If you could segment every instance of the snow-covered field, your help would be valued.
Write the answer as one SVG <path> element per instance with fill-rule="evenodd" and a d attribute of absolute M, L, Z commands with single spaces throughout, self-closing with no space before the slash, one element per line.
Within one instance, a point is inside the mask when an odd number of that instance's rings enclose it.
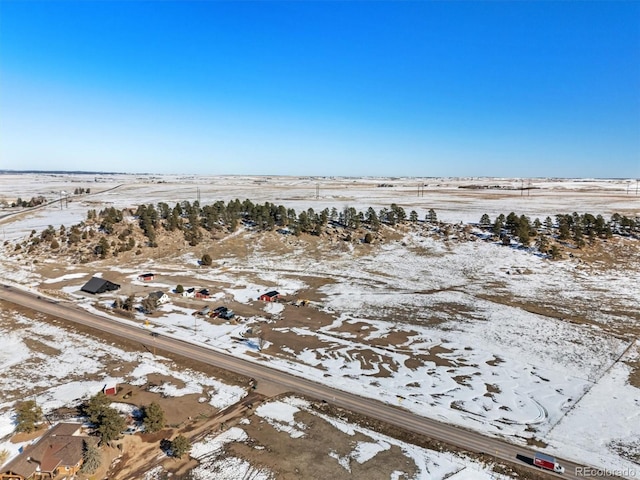
<path fill-rule="evenodd" d="M 214 296 L 249 305 L 258 293 L 273 288 L 290 296 L 306 288 L 312 279 L 328 278 L 333 281 L 321 288 L 322 310 L 335 316 L 333 323 L 318 328 L 272 324 L 275 334 L 312 337 L 314 347 L 298 351 L 277 345 L 288 357 L 270 355 L 268 342 L 260 352 L 257 339 L 238 342 L 248 325 L 263 323 L 282 314 L 282 305 L 268 305 L 263 315 L 240 323 L 213 324 L 193 317 L 191 310 L 167 303 L 150 327 L 163 334 L 184 338 L 252 360 L 268 361 L 273 367 L 407 408 L 417 413 L 521 443 L 533 438 L 547 443 L 549 453 L 604 468 L 640 468 L 618 454 L 623 450 L 640 451 L 640 434 L 637 430 L 640 390 L 628 384 L 631 368 L 624 362 L 637 360 L 640 350 L 634 338 L 612 333 L 611 325 L 631 325 L 640 296 L 640 265 L 619 264 L 597 272 L 576 261 L 550 262 L 527 251 L 484 242 L 444 243 L 423 232 L 411 231 L 401 239 L 354 258 L 350 251 L 337 250 L 321 262 L 297 253 L 269 257 L 258 239 L 249 259 L 227 258 L 224 265 L 202 271 L 193 255 L 183 256 L 181 265 L 152 265 L 165 278 L 188 275 L 198 284 L 224 284 Z M 0 220 L 3 239 L 14 240 L 50 226 L 70 225 L 84 219 L 88 208 L 129 207 L 144 203 L 193 201 L 199 192 L 201 204 L 237 198 L 272 202 L 299 209 L 352 206 L 364 210 L 396 203 L 423 216 L 433 207 L 439 219 L 450 222 L 477 222 L 481 215 L 515 212 L 535 218 L 576 211 L 609 216 L 616 211 L 640 216 L 640 201 L 629 180 L 531 180 L 536 191 L 458 189 L 460 185 L 481 184 L 520 188 L 521 179 L 312 179 L 241 177 L 220 178 L 104 176 L 97 180 L 76 175 L 70 179 L 55 177 L 49 192 L 90 186 L 93 192 L 121 184 L 119 188 L 73 200 L 66 208 L 54 204 L 33 214 Z M 76 295 L 91 267 L 71 265 L 57 279 L 40 279 L 26 266 L 5 258 L 3 276 L 7 281 L 33 286 L 66 281 L 65 292 L 86 309 L 105 316 L 84 296 Z M 585 322 L 572 322 L 531 312 L 502 300 L 509 297 L 537 304 L 565 302 L 570 310 L 583 316 Z M 34 376 L 15 370 L 34 354 L 15 346 L 14 351 L 0 353 L 0 367 L 21 381 L 46 384 L 53 372 Z M 42 195 L 42 178 L 1 176 L 4 197 Z M 99 368 L 96 355 L 62 364 L 58 389 L 64 390 L 62 378 L 71 384 L 80 371 L 92 372 Z M 152 266 L 143 263 L 135 268 L 113 267 L 135 282 L 140 270 Z M 442 462 L 435 479 L 457 470 L 453 463 Z M 335 458 L 347 463 L 366 455 L 360 446 L 348 457 Z M 52 409 L 70 399 L 42 396 Z M 155 282 L 152 287 L 169 293 L 176 284 Z M 478 472 L 467 477 L 464 468 L 449 479 L 482 478 Z M 200 379 L 185 383 L 189 392 L 204 386 Z M 57 338 L 43 326 L 38 335 Z M 0 429 L 11 426 L 10 420 L 0 418 Z M 419 184 L 426 184 L 423 197 L 416 194 Z M 305 432 L 288 420 L 292 432 Z M 377 439 L 375 449 L 392 441 Z M 217 407 L 238 396 L 230 393 Z M 73 388 L 84 393 L 96 386 Z M 243 440 L 223 438 L 212 443 Z M 237 469 L 254 468 L 238 462 Z M 394 187 L 377 188 L 382 181 Z M 46 354 L 39 361 L 47 365 Z M 285 408 L 305 408 L 296 404 Z"/>

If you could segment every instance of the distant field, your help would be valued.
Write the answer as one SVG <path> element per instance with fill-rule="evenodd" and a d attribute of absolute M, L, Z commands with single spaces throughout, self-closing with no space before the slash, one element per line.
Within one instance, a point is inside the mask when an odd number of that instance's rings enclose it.
<path fill-rule="evenodd" d="M 133 294 L 140 302 L 150 290 L 165 291 L 171 300 L 152 315 L 137 312 L 125 321 L 147 324 L 157 332 L 188 339 L 343 389 L 398 405 L 416 413 L 520 443 L 539 445 L 559 456 L 604 467 L 638 467 L 640 436 L 632 419 L 640 397 L 636 370 L 640 355 L 636 339 L 640 330 L 640 242 L 617 236 L 579 250 L 566 247 L 563 260 L 553 261 L 534 249 L 502 244 L 476 228 L 481 216 L 515 213 L 537 218 L 576 212 L 610 217 L 614 213 L 640 218 L 640 196 L 635 196 L 635 184 L 625 180 L 369 178 L 211 177 L 92 175 L 0 175 L 0 202 L 41 195 L 59 202 L 25 213 L 8 207 L 0 210 L 0 229 L 6 242 L 1 266 L 5 280 L 39 290 L 42 294 L 71 299 L 85 309 L 113 314 L 113 299 Z M 111 207 L 133 209 L 143 203 L 198 201 L 203 205 L 235 199 L 274 203 L 301 210 L 386 208 L 393 203 L 416 213 L 422 221 L 432 208 L 442 225 L 421 222 L 382 229 L 371 244 L 364 243 L 357 232 L 347 238 L 338 227 L 328 227 L 320 236 L 259 232 L 244 226 L 232 233 L 207 234 L 199 244 L 191 247 L 177 232 L 163 234 L 157 247 L 123 253 L 114 258 L 78 263 L 63 248 L 54 253 L 16 253 L 14 245 L 51 225 L 58 229 L 85 220 L 87 210 Z M 83 284 L 96 273 L 123 286 L 120 291 L 95 297 L 79 292 Z M 63 352 L 35 333 L 27 346 L 45 363 Z M 238 314 L 233 321 L 193 316 L 194 311 L 223 304 Z M 207 300 L 184 298 L 173 291 L 177 285 L 209 289 L 213 296 Z M 284 294 L 281 303 L 263 303 L 256 298 L 270 289 Z M 30 380 L 9 364 L 0 363 L 24 389 Z M 91 189 L 89 195 L 59 195 L 79 187 Z M 8 336 L 15 327 L 5 316 L 0 324 Z M 201 266 L 198 260 L 206 253 L 212 257 L 212 266 Z M 156 274 L 151 283 L 136 278 L 147 271 Z M 125 374 L 114 369 L 108 374 L 117 379 Z M 302 407 L 302 415 L 308 422 L 312 415 Z M 307 299 L 306 307 L 291 304 Z M 336 452 L 336 463 L 347 454 Z M 5 416 L 13 400 L 4 403 Z M 37 384 L 38 396 L 47 390 Z"/>

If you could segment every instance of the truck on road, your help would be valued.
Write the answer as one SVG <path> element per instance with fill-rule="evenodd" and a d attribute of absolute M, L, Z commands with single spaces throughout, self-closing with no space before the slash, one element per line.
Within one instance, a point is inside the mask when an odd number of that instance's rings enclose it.
<path fill-rule="evenodd" d="M 547 470 L 562 474 L 566 470 L 558 463 L 557 463 L 554 457 L 541 453 L 535 453 L 533 461 L 534 465 Z"/>

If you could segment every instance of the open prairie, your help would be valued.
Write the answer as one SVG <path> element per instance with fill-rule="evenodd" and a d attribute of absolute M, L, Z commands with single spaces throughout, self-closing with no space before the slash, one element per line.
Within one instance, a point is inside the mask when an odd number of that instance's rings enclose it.
<path fill-rule="evenodd" d="M 640 350 L 636 341 L 640 328 L 640 242 L 633 228 L 595 236 L 578 246 L 574 238 L 560 239 L 557 215 L 594 215 L 609 221 L 615 214 L 638 221 L 640 204 L 636 183 L 624 180 L 387 178 L 199 177 L 136 175 L 74 175 L 0 174 L 0 232 L 3 238 L 0 269 L 5 283 L 36 291 L 43 296 L 71 301 L 82 308 L 255 361 L 367 397 L 376 398 L 426 416 L 523 445 L 533 445 L 556 456 L 605 468 L 640 469 L 640 436 L 636 427 L 640 403 Z M 200 415 L 213 423 L 189 427 L 199 435 L 190 463 L 151 462 L 147 473 L 124 454 L 109 478 L 161 478 L 166 470 L 200 479 L 213 472 L 236 471 L 230 478 L 321 478 L 346 476 L 382 478 L 491 478 L 476 461 L 426 450 L 356 426 L 339 426 L 317 401 L 289 397 L 262 384 L 254 393 L 242 378 L 223 372 L 198 373 L 198 365 L 189 365 L 188 375 L 177 359 L 160 358 L 133 345 L 92 346 L 90 334 L 2 304 L 0 328 L 12 347 L 0 353 L 3 398 L 0 404 L 0 431 L 9 446 L 13 409 L 18 399 L 35 395 L 48 411 L 74 406 L 108 381 L 174 400 L 166 405 L 176 432 Z M 213 204 L 235 200 L 268 203 L 312 217 L 326 210 L 328 218 L 315 232 L 296 232 L 291 225 L 262 228 L 254 219 L 242 219 L 233 229 L 221 219 L 213 228 L 198 227 L 198 241 L 186 237 L 187 227 L 170 230 L 159 219 L 153 243 L 140 229 L 139 205 Z M 498 216 L 512 213 L 539 222 L 528 246 L 516 235 L 496 234 L 492 226 Z M 407 217 L 373 227 L 365 215 L 370 207 L 376 212 L 403 209 Z M 121 285 L 119 290 L 93 295 L 80 290 L 94 276 Z M 124 213 L 110 232 L 100 223 L 100 212 L 113 208 Z M 151 311 L 140 306 L 149 292 L 166 293 L 167 301 Z M 35 208 L 11 207 L 12 201 L 43 196 L 47 201 Z M 286 461 L 288 450 L 304 445 L 305 462 Z M 355 226 L 345 226 L 344 217 L 350 209 L 364 213 Z M 227 320 L 206 313 L 221 305 L 236 313 Z M 115 303 L 133 295 L 136 307 L 129 311 L 114 308 Z M 209 291 L 208 298 L 184 297 L 179 288 Z M 542 235 L 556 248 L 556 257 L 537 245 Z M 281 294 L 277 302 L 265 302 L 258 298 L 271 290 Z M 234 411 L 232 426 L 219 415 L 226 407 Z M 73 225 L 84 235 L 76 243 L 68 240 Z M 317 477 L 300 465 L 314 462 L 320 466 Z M 125 440 L 139 449 L 144 434 Z M 255 395 L 251 411 L 238 405 Z M 103 237 L 109 251 L 95 250 Z M 131 237 L 132 249 L 117 248 Z M 90 210 L 98 211 L 98 219 L 87 217 Z M 480 224 L 485 213 L 492 224 Z M 42 233 L 51 227 L 53 239 Z"/>

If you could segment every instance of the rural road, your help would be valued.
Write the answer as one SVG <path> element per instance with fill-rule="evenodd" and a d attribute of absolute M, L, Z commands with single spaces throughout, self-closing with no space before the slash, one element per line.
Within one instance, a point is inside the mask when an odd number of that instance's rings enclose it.
<path fill-rule="evenodd" d="M 0 299 L 60 318 L 71 321 L 154 348 L 172 352 L 197 361 L 254 378 L 259 382 L 272 382 L 290 391 L 328 402 L 335 406 L 385 422 L 415 433 L 476 453 L 482 453 L 541 472 L 530 464 L 535 451 L 458 427 L 436 421 L 379 401 L 343 391 L 274 369 L 265 364 L 249 361 L 216 351 L 175 338 L 162 335 L 151 335 L 149 330 L 89 313 L 70 303 L 50 300 L 5 284 L 0 290 Z M 562 459 L 557 459 L 565 468 L 565 475 L 549 473 L 550 477 L 573 479 L 594 478 L 623 478 L 599 474 L 595 468 L 591 475 L 579 475 L 585 466 Z M 640 471 L 634 474 L 640 479 Z"/>

